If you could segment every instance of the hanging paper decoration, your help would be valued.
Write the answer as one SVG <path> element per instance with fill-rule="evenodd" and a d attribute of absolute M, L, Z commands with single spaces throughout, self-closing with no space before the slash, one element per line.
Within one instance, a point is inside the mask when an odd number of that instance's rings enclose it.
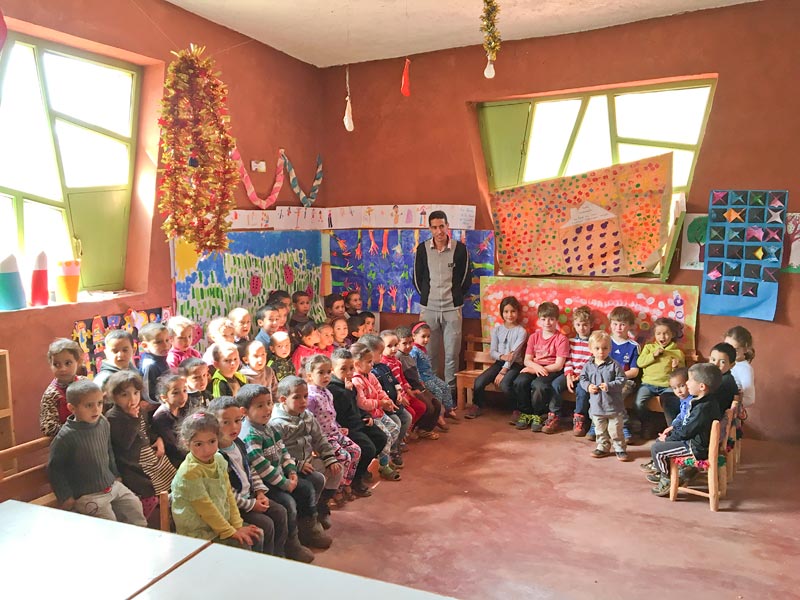
<path fill-rule="evenodd" d="M 487 58 L 487 65 L 484 71 L 484 76 L 488 79 L 495 77 L 494 62 L 502 42 L 497 26 L 497 21 L 499 10 L 500 10 L 496 0 L 484 0 L 484 7 L 481 19 L 481 25 L 480 29 L 484 34 L 484 41 L 483 46 L 486 52 Z"/>
<path fill-rule="evenodd" d="M 269 195 L 265 199 L 260 199 L 257 195 L 249 174 L 247 171 L 238 149 L 239 148 L 235 148 L 230 156 L 236 163 L 240 178 L 246 190 L 247 196 L 251 203 L 262 209 L 266 209 L 273 205 L 276 201 L 284 181 L 284 150 L 279 148 L 276 170 L 275 182 Z"/>
<path fill-rule="evenodd" d="M 411 95 L 410 84 L 410 59 L 406 58 L 402 75 L 401 82 L 401 94 L 406 97 L 408 97 Z"/>
<path fill-rule="evenodd" d="M 308 207 L 312 206 L 316 199 L 323 179 L 323 164 L 321 154 L 317 158 L 317 165 L 315 177 L 311 188 L 308 194 L 305 194 L 300 187 L 293 165 L 285 154 L 283 154 L 284 163 L 289 176 L 289 182 L 292 189 L 298 197 L 304 207 Z"/>
<path fill-rule="evenodd" d="M 159 188 L 159 210 L 166 220 L 162 226 L 168 237 L 180 237 L 191 243 L 199 253 L 222 251 L 227 249 L 230 224 L 225 217 L 235 207 L 234 190 L 239 181 L 236 162 L 232 157 L 234 142 L 229 132 L 229 118 L 227 108 L 227 88 L 214 71 L 214 62 L 209 58 L 201 58 L 204 48 L 191 44 L 189 49 L 174 53 L 177 58 L 169 65 L 162 106 L 162 114 L 160 120 L 163 170 Z"/>
<path fill-rule="evenodd" d="M 350 95 L 349 76 L 349 65 L 346 68 L 346 107 L 344 116 L 343 121 L 345 128 L 348 132 L 352 132 L 354 129 L 354 123 L 352 115 L 352 111 Z"/>

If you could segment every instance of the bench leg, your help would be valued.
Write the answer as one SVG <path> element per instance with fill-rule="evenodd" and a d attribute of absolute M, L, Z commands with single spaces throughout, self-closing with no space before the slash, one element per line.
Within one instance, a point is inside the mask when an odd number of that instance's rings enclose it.
<path fill-rule="evenodd" d="M 460 411 L 465 409 L 466 401 L 465 387 L 462 385 L 457 386 L 457 407 Z"/>

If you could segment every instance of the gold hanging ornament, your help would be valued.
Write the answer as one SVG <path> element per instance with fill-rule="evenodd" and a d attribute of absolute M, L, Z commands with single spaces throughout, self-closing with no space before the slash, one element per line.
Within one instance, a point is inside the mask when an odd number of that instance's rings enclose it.
<path fill-rule="evenodd" d="M 486 52 L 487 60 L 487 64 L 483 74 L 487 79 L 491 79 L 495 77 L 494 63 L 497 53 L 501 46 L 501 38 L 497 26 L 498 13 L 500 9 L 496 0 L 483 0 L 484 8 L 481 17 L 481 25 L 480 29 L 484 35 L 484 41 L 483 46 Z"/>

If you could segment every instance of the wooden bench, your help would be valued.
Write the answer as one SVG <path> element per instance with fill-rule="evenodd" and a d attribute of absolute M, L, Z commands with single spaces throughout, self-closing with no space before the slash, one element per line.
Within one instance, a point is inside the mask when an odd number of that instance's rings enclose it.
<path fill-rule="evenodd" d="M 57 502 L 47 476 L 48 451 L 51 441 L 50 437 L 42 437 L 35 440 L 16 445 L 4 450 L 0 450 L 0 502 L 10 499 L 14 499 L 39 505 L 55 507 Z"/>

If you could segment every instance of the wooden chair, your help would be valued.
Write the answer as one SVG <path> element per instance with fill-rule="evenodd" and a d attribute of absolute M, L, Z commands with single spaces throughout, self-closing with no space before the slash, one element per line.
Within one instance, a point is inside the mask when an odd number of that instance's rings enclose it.
<path fill-rule="evenodd" d="M 708 460 L 698 462 L 692 457 L 682 457 L 672 460 L 670 466 L 670 501 L 676 501 L 678 492 L 683 492 L 708 498 L 711 511 L 717 512 L 719 507 L 719 499 L 725 496 L 727 491 L 727 471 L 725 465 L 725 454 L 720 452 L 720 431 L 721 427 L 719 419 L 712 422 Z M 697 468 L 707 473 L 708 481 L 708 492 L 701 490 L 679 485 L 679 468 L 685 465 Z"/>
<path fill-rule="evenodd" d="M 164 491 L 159 494 L 159 530 L 166 532 L 173 532 L 174 530 L 170 507 L 170 497 L 169 492 Z"/>
<path fill-rule="evenodd" d="M 57 500 L 50 485 L 47 475 L 48 449 L 51 442 L 51 437 L 42 437 L 35 440 L 16 445 L 4 450 L 0 450 L 0 502 L 10 499 L 33 503 L 38 505 L 56 507 Z M 8 465 L 14 465 L 7 471 Z M 21 464 L 21 468 L 16 467 Z"/>
<path fill-rule="evenodd" d="M 472 392 L 475 380 L 488 367 L 495 362 L 491 357 L 488 351 L 484 351 L 484 347 L 490 343 L 490 340 L 472 335 L 466 335 L 466 347 L 464 355 L 466 365 L 466 369 L 456 373 L 457 405 L 458 409 L 464 409 L 466 405 L 472 403 Z M 490 385 L 487 389 L 494 390 L 494 386 Z"/>
<path fill-rule="evenodd" d="M 735 400 L 725 415 L 726 422 L 724 435 L 721 441 L 721 447 L 725 453 L 726 461 L 726 474 L 728 483 L 733 481 L 736 469 L 736 449 L 738 445 L 736 424 L 740 408 L 739 400 Z"/>

